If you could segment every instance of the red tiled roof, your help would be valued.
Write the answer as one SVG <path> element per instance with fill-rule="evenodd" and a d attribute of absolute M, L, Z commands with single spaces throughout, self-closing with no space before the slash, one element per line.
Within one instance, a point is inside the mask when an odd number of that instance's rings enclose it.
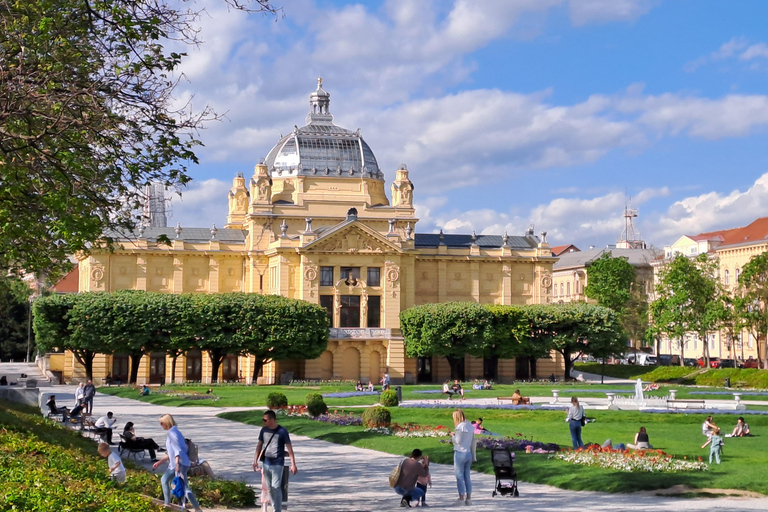
<path fill-rule="evenodd" d="M 569 244 L 567 245 L 563 245 L 551 247 L 551 251 L 552 255 L 556 257 L 561 255 L 567 252 L 578 252 L 581 250 L 573 244 Z"/>
<path fill-rule="evenodd" d="M 756 220 L 744 227 L 731 230 L 728 230 L 725 234 L 723 244 L 726 245 L 732 245 L 760 241 L 768 238 L 768 217 L 763 217 Z"/>
<path fill-rule="evenodd" d="M 57 293 L 77 293 L 79 290 L 79 266 L 75 266 L 70 272 L 56 283 L 50 290 Z"/>

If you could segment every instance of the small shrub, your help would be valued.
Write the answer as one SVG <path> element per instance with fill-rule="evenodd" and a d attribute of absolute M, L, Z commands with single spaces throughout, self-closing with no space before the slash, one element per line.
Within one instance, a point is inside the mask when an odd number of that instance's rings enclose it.
<path fill-rule="evenodd" d="M 390 412 L 386 407 L 378 406 L 374 406 L 365 410 L 362 415 L 363 425 L 370 428 L 375 427 L 389 427 L 391 423 L 391 416 Z"/>
<path fill-rule="evenodd" d="M 307 412 L 311 415 L 309 416 L 317 417 L 327 413 L 328 408 L 324 401 L 321 399 L 310 402 L 307 406 Z"/>
<path fill-rule="evenodd" d="M 307 411 L 311 417 L 317 417 L 324 414 L 328 412 L 328 408 L 323 398 L 320 394 L 315 393 L 311 393 L 307 395 Z"/>
<path fill-rule="evenodd" d="M 318 393 L 312 392 L 313 393 L 308 393 L 305 398 L 305 405 L 309 405 L 310 401 L 315 401 L 319 399 L 321 400 L 323 399 L 322 395 Z"/>
<path fill-rule="evenodd" d="M 266 405 L 271 409 L 278 409 L 282 407 L 286 407 L 288 405 L 288 401 L 286 395 L 280 392 L 271 392 L 267 397 Z"/>
<path fill-rule="evenodd" d="M 399 403 L 398 401 L 397 394 L 394 390 L 386 390 L 381 393 L 380 398 L 380 402 L 383 406 L 390 407 L 397 407 Z"/>

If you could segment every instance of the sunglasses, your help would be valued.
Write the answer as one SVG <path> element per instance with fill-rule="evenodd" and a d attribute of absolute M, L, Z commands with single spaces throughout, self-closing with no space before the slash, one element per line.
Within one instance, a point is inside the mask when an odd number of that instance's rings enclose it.
<path fill-rule="evenodd" d="M 269 420 L 268 418 L 264 418 L 261 420 L 265 423 L 269 421 Z"/>

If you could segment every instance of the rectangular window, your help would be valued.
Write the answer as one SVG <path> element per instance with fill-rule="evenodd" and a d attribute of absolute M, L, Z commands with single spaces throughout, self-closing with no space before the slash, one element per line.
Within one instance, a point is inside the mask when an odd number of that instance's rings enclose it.
<path fill-rule="evenodd" d="M 380 286 L 380 278 L 381 276 L 379 267 L 367 267 L 367 286 L 373 286 L 377 287 Z"/>
<path fill-rule="evenodd" d="M 341 267 L 340 279 L 344 280 L 345 284 L 349 285 L 354 286 L 360 278 L 360 267 Z"/>
<path fill-rule="evenodd" d="M 381 296 L 369 296 L 368 299 L 367 324 L 368 327 L 380 327 L 381 307 Z"/>
<path fill-rule="evenodd" d="M 556 284 L 554 284 L 553 289 L 553 296 L 556 297 L 558 296 L 558 285 Z"/>
<path fill-rule="evenodd" d="M 340 323 L 340 327 L 360 327 L 360 295 L 344 295 L 340 297 L 341 301 Z"/>
<path fill-rule="evenodd" d="M 333 295 L 320 295 L 320 306 L 324 308 L 327 312 L 331 326 L 333 326 L 334 304 L 334 299 Z"/>
<path fill-rule="evenodd" d="M 320 286 L 334 286 L 334 266 L 321 266 L 320 271 Z"/>

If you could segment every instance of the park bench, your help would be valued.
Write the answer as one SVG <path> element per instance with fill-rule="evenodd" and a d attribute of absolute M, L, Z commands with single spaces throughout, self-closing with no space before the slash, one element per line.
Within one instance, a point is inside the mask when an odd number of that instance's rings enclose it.
<path fill-rule="evenodd" d="M 512 405 L 530 405 L 530 398 L 525 397 L 525 398 L 520 399 L 516 399 L 512 397 L 497 397 L 497 401 L 501 402 L 504 401 L 512 401 Z"/>
<path fill-rule="evenodd" d="M 132 447 L 130 443 L 127 439 L 124 434 L 120 434 L 121 441 L 118 446 L 118 453 L 121 457 L 127 453 L 127 458 L 133 457 L 135 461 L 140 456 L 143 461 L 147 449 L 133 446 Z"/>
<path fill-rule="evenodd" d="M 667 403 L 667 408 L 705 408 L 705 400 L 689 399 L 668 399 L 666 403 Z"/>

